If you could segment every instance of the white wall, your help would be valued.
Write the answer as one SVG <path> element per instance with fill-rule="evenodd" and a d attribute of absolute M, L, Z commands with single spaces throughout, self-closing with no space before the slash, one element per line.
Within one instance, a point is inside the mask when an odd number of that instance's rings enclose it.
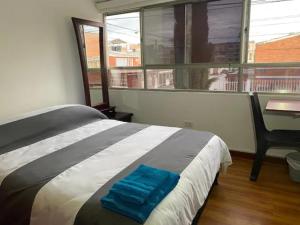
<path fill-rule="evenodd" d="M 184 127 L 184 121 L 189 121 L 193 123 L 193 129 L 206 130 L 213 132 L 220 136 L 228 145 L 232 149 L 247 152 L 255 152 L 255 145 L 254 132 L 252 124 L 252 115 L 250 109 L 250 101 L 247 94 L 243 94 L 192 92 L 176 92 L 154 91 L 120 90 L 110 90 L 110 100 L 112 105 L 116 105 L 118 110 L 122 111 L 133 112 L 135 121 L 144 123 Z M 265 118 L 267 126 L 271 129 L 300 129 L 300 118 L 296 119 L 288 116 L 266 115 Z M 281 98 L 273 95 L 264 95 L 260 100 L 263 108 L 270 97 L 275 98 Z M 271 150 L 268 154 L 276 156 L 284 156 L 288 151 Z M 299 96 L 284 96 L 284 98 L 299 98 Z"/>
<path fill-rule="evenodd" d="M 76 43 L 76 39 L 71 21 L 71 17 L 76 17 L 94 20 L 101 21 L 102 17 L 97 11 L 93 0 L 28 0 L 24 1 L 0 0 L 0 43 L 0 120 L 46 106 L 67 103 L 84 103 L 84 99 L 79 58 Z"/>

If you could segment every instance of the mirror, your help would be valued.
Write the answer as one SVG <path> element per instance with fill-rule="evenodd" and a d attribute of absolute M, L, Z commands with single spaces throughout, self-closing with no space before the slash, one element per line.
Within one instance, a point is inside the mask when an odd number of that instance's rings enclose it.
<path fill-rule="evenodd" d="M 105 60 L 104 53 L 103 27 L 101 23 L 100 23 L 76 18 L 72 18 L 73 23 L 76 35 L 80 58 L 82 71 L 86 102 L 87 105 L 92 107 L 101 109 L 109 107 L 108 92 L 107 78 L 107 74 L 104 61 Z"/>

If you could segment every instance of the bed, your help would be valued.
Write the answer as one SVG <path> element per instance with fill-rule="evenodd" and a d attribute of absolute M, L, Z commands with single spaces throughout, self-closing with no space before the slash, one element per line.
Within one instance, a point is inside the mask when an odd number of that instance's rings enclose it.
<path fill-rule="evenodd" d="M 108 119 L 98 111 L 89 107 L 78 105 L 64 105 L 32 113 L 12 121 L 0 123 L 0 225 L 132 225 L 139 224 L 130 219 L 102 208 L 99 199 L 108 192 L 113 183 L 126 176 L 141 164 L 147 165 L 180 173 L 181 177 L 176 187 L 168 195 L 152 212 L 144 225 L 187 225 L 191 224 L 198 211 L 204 204 L 221 167 L 225 168 L 231 164 L 231 158 L 226 144 L 217 136 L 209 132 L 191 130 L 171 127 L 122 122 Z"/>

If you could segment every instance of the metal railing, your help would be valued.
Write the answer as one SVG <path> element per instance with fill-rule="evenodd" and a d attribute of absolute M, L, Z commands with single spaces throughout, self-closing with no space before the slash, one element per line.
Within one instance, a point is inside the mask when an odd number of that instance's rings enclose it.
<path fill-rule="evenodd" d="M 300 78 L 298 79 L 283 79 L 279 80 L 275 78 L 273 80 L 272 78 L 268 79 L 260 80 L 262 79 L 254 79 L 248 78 L 247 80 L 243 81 L 243 87 L 242 91 L 247 92 L 260 92 L 281 93 L 300 93 Z M 223 79 L 225 80 L 219 80 L 215 81 L 215 82 L 209 90 L 218 91 L 238 91 L 238 81 L 232 81 L 228 79 Z"/>
<path fill-rule="evenodd" d="M 279 79 L 275 77 L 271 77 L 267 79 L 262 79 L 248 78 L 242 81 L 242 92 L 259 92 L 282 93 L 300 93 L 300 75 L 298 79 Z M 238 92 L 239 88 L 238 74 L 235 80 L 231 79 L 221 76 L 214 82 L 213 82 L 209 88 L 210 91 L 221 91 Z M 116 79 L 116 77 L 110 77 L 110 81 L 111 87 L 118 88 L 136 88 L 140 85 L 133 85 L 136 87 L 131 87 L 128 83 L 141 83 L 143 82 L 139 79 L 143 79 L 143 76 L 135 76 L 135 78 L 132 77 L 130 78 L 131 82 L 126 82 L 126 77 L 128 80 L 128 76 L 125 74 L 123 74 L 122 79 Z M 162 79 L 166 75 L 164 71 L 164 76 L 151 75 L 152 84 L 147 88 L 154 89 L 175 89 L 173 80 L 167 82 Z M 171 77 L 167 75 L 168 79 Z M 132 82 L 134 78 L 136 81 Z M 156 85 L 151 85 L 154 83 Z"/>

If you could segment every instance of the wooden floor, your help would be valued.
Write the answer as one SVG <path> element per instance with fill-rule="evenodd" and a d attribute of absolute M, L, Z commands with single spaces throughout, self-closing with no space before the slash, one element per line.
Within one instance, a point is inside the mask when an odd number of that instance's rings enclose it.
<path fill-rule="evenodd" d="M 265 162 L 263 166 L 257 182 L 253 182 L 249 181 L 249 176 L 252 160 L 238 157 L 233 157 L 234 164 L 229 168 L 227 175 L 221 175 L 219 179 L 219 184 L 214 190 L 200 219 L 199 224 L 204 225 L 292 225 L 300 225 L 300 184 L 290 181 L 288 175 L 288 169 L 287 165 L 275 163 Z"/>

